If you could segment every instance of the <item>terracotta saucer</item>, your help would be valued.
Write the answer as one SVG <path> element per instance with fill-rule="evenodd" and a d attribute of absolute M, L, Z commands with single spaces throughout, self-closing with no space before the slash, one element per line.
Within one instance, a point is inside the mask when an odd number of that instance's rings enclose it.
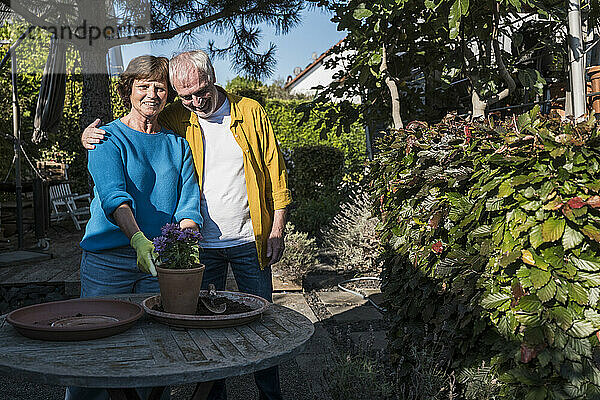
<path fill-rule="evenodd" d="M 155 320 L 159 322 L 170 326 L 184 328 L 219 328 L 237 326 L 246 324 L 259 318 L 268 307 L 270 303 L 265 299 L 261 297 L 245 293 L 225 291 L 217 291 L 217 296 L 248 305 L 252 310 L 248 312 L 228 315 L 219 314 L 206 316 L 202 315 L 174 314 L 151 309 L 161 303 L 160 295 L 156 295 L 143 300 L 142 305 L 146 313 Z M 208 290 L 202 290 L 199 297 L 208 297 Z"/>
<path fill-rule="evenodd" d="M 34 339 L 56 341 L 74 341 L 95 339 L 110 336 L 128 330 L 144 313 L 142 307 L 131 302 L 119 300 L 85 298 L 45 303 L 24 307 L 13 311 L 7 315 L 6 320 L 15 327 L 18 332 L 27 337 Z"/>

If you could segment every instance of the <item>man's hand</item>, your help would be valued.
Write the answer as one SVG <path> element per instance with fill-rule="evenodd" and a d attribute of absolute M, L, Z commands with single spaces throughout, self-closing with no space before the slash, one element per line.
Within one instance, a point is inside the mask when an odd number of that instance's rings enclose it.
<path fill-rule="evenodd" d="M 274 235 L 273 232 L 267 241 L 267 254 L 266 254 L 269 259 L 268 267 L 269 267 L 278 262 L 282 257 L 285 247 L 283 234 L 278 235 Z"/>
<path fill-rule="evenodd" d="M 267 253 L 266 255 L 269 260 L 268 266 L 278 262 L 282 257 L 285 247 L 284 240 L 287 209 L 281 209 L 275 210 L 272 228 L 267 243 Z"/>
<path fill-rule="evenodd" d="M 145 236 L 141 231 L 137 231 L 131 238 L 130 243 L 132 247 L 136 250 L 137 258 L 137 264 L 139 269 L 144 272 L 152 274 L 152 276 L 157 276 L 156 270 L 153 259 L 159 258 L 155 250 L 153 243 L 148 239 Z"/>
<path fill-rule="evenodd" d="M 84 148 L 88 150 L 92 150 L 95 148 L 95 144 L 100 143 L 100 141 L 104 139 L 105 131 L 96 127 L 101 123 L 101 119 L 97 119 L 88 126 L 88 127 L 84 129 L 83 134 L 82 132 L 81 142 Z"/>

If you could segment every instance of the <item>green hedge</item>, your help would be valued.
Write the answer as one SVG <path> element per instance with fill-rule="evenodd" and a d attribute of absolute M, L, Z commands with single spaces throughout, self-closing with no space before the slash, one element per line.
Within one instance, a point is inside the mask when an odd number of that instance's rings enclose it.
<path fill-rule="evenodd" d="M 225 87 L 226 91 L 239 96 L 246 97 L 256 100 L 264 107 L 267 94 L 267 87 L 257 80 L 240 76 L 237 76 L 227 83 Z"/>
<path fill-rule="evenodd" d="M 377 213 L 381 220 L 381 236 L 385 246 L 384 294 L 393 326 L 390 331 L 392 358 L 410 375 L 409 349 L 417 343 L 443 342 L 440 362 L 455 370 L 489 364 L 508 387 L 503 397 L 534 399 L 600 399 L 600 373 L 591 355 L 598 346 L 600 283 L 600 134 L 593 122 L 575 126 L 539 116 L 538 107 L 517 120 L 489 125 L 469 125 L 450 121 L 431 127 L 421 123 L 411 124 L 404 130 L 387 137 L 381 145 L 382 152 L 374 162 L 370 177 L 376 197 Z"/>
<path fill-rule="evenodd" d="M 342 181 L 354 183 L 359 181 L 364 171 L 366 160 L 365 133 L 360 121 L 352 125 L 349 130 L 339 129 L 336 125 L 326 132 L 321 115 L 313 114 L 306 121 L 302 121 L 302 113 L 297 110 L 304 102 L 300 100 L 285 100 L 267 99 L 265 106 L 278 141 L 286 156 L 290 175 L 290 187 L 292 191 L 294 202 L 291 208 L 290 219 L 299 231 L 306 232 L 320 240 L 321 229 L 332 220 L 339 210 L 339 205 L 347 199 Z M 330 111 L 336 111 L 333 104 Z"/>
<path fill-rule="evenodd" d="M 342 129 L 338 129 L 337 125 L 327 132 L 322 132 L 323 118 L 319 115 L 314 114 L 305 122 L 301 124 L 302 113 L 296 110 L 303 102 L 299 100 L 285 100 L 267 99 L 265 109 L 272 123 L 274 131 L 283 150 L 292 150 L 298 147 L 312 145 L 322 145 L 331 146 L 341 150 L 344 155 L 347 178 L 355 179 L 361 175 L 364 169 L 366 157 L 365 133 L 360 121 L 353 124 L 347 132 Z"/>
<path fill-rule="evenodd" d="M 338 190 L 342 180 L 344 172 L 344 155 L 341 150 L 334 147 L 322 145 L 314 145 L 312 146 L 303 146 L 295 148 L 292 153 L 289 167 L 290 171 L 290 183 L 293 197 L 305 199 L 314 199 L 325 193 L 333 192 Z"/>
<path fill-rule="evenodd" d="M 341 185 L 344 174 L 344 155 L 341 150 L 334 147 L 322 145 L 314 145 L 310 146 L 301 146 L 294 149 L 291 154 L 288 162 L 289 174 L 289 183 L 294 202 L 291 208 L 290 220 L 296 227 L 298 231 L 309 233 L 312 237 L 319 237 L 321 228 L 332 220 L 339 210 L 339 205 L 345 198 Z"/>

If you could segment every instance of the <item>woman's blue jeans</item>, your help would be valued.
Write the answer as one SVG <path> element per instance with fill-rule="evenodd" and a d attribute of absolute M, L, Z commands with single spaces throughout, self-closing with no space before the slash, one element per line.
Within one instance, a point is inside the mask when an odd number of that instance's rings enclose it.
<path fill-rule="evenodd" d="M 99 252 L 93 252 L 83 251 L 80 268 L 81 290 L 81 297 L 93 297 L 117 294 L 144 293 L 159 293 L 158 279 L 140 271 L 137 266 L 137 259 L 135 250 L 129 247 L 125 247 Z M 65 396 L 65 400 L 109 400 L 109 394 L 105 389 L 97 388 L 67 387 Z M 142 399 L 147 398 L 153 388 L 137 388 L 138 393 Z M 166 400 L 170 399 L 169 388 L 166 388 L 160 400 Z"/>
<path fill-rule="evenodd" d="M 83 251 L 80 269 L 81 289 L 81 297 L 93 297 L 117 294 L 144 293 L 159 293 L 159 287 L 157 278 L 140 271 L 137 266 L 137 259 L 135 250 L 130 247 L 125 247 L 99 252 L 93 252 Z"/>
<path fill-rule="evenodd" d="M 210 283 L 214 284 L 217 290 L 224 290 L 226 282 L 228 266 L 230 263 L 239 290 L 242 292 L 257 295 L 272 302 L 272 284 L 271 267 L 260 269 L 255 242 L 245 244 L 232 247 L 213 249 L 203 249 L 200 254 L 200 260 L 205 266 L 205 270 L 201 288 L 206 289 Z M 264 370 L 255 372 L 254 376 L 256 384 L 259 390 L 259 400 L 282 400 L 278 367 L 276 366 Z M 207 400 L 227 400 L 225 380 L 217 380 L 214 384 Z"/>

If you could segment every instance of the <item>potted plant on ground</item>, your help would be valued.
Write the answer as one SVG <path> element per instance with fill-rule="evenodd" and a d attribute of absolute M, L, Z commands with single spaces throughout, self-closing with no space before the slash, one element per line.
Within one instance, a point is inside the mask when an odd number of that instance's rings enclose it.
<path fill-rule="evenodd" d="M 161 230 L 162 235 L 157 237 L 153 241 L 155 249 L 159 256 L 156 268 L 159 282 L 162 305 L 164 312 L 178 314 L 195 314 L 205 266 L 199 262 L 199 241 L 201 237 L 200 233 L 192 229 L 187 228 L 181 229 L 178 224 L 166 224 Z"/>

